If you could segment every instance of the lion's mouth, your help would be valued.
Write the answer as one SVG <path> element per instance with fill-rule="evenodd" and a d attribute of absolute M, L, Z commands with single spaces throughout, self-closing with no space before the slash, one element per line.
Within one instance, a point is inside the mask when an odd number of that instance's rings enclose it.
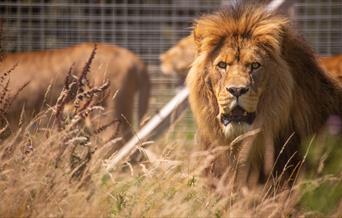
<path fill-rule="evenodd" d="M 225 126 L 226 126 L 232 122 L 236 122 L 239 123 L 244 122 L 250 124 L 252 124 L 256 116 L 256 113 L 254 112 L 248 112 L 244 110 L 241 106 L 237 106 L 228 114 L 221 114 L 221 123 Z"/>

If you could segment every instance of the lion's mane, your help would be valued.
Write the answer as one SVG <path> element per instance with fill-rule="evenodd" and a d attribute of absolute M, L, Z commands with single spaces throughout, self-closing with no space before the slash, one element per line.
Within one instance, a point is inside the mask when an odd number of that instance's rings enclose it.
<path fill-rule="evenodd" d="M 287 165 L 289 176 L 301 160 L 299 145 L 323 127 L 329 115 L 334 114 L 341 115 L 342 105 L 341 91 L 335 81 L 320 68 L 310 47 L 294 32 L 286 18 L 268 11 L 261 6 L 238 5 L 212 14 L 201 17 L 195 22 L 193 33 L 198 53 L 188 74 L 186 82 L 190 93 L 189 99 L 192 111 L 198 126 L 197 136 L 200 142 L 205 148 L 221 146 L 229 147 L 234 139 L 224 134 L 217 118 L 219 109 L 217 99 L 207 78 L 209 67 L 214 56 L 226 42 L 238 45 L 247 41 L 251 43 L 267 54 L 270 59 L 266 63 L 272 66 L 268 73 L 272 75 L 267 82 L 266 88 L 262 93 L 257 106 L 257 114 L 252 128 L 262 131 L 254 137 L 248 137 L 241 141 L 237 161 L 232 161 L 229 154 L 220 157 L 213 161 L 212 167 L 209 171 L 217 177 L 222 176 L 229 164 L 237 163 L 239 170 L 239 164 L 246 166 L 241 171 L 243 184 L 248 183 L 254 171 L 258 171 L 257 181 L 261 183 L 270 172 L 278 176 Z"/>

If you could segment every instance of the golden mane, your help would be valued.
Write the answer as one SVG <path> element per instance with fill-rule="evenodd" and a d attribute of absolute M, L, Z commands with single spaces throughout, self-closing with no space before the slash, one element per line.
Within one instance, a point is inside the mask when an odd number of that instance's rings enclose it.
<path fill-rule="evenodd" d="M 243 184 L 262 180 L 271 173 L 275 158 L 280 156 L 273 171 L 273 175 L 278 176 L 288 164 L 288 177 L 292 174 L 301 158 L 299 145 L 312 135 L 321 129 L 330 114 L 336 114 L 341 115 L 342 98 L 340 90 L 337 86 L 335 81 L 320 68 L 312 51 L 302 39 L 295 34 L 286 18 L 268 11 L 261 6 L 238 5 L 200 18 L 195 23 L 193 33 L 198 52 L 187 77 L 187 85 L 190 92 L 189 101 L 198 126 L 198 136 L 200 143 L 207 148 L 221 146 L 237 151 L 222 155 L 215 160 L 209 170 L 215 177 L 221 177 L 229 167 L 233 168 L 237 163 L 238 171 L 236 179 Z M 256 93 L 249 94 L 253 97 L 244 97 L 247 105 L 251 102 L 256 104 L 256 117 L 252 124 L 239 131 L 240 122 L 231 126 L 231 130 L 227 132 L 221 120 L 226 119 L 228 111 L 238 114 L 233 116 L 233 120 L 243 116 L 224 105 L 231 104 L 233 97 L 225 89 L 230 90 L 228 85 L 241 84 L 246 85 L 247 95 L 254 88 Z M 238 143 L 231 144 L 237 135 L 260 131 L 260 133 L 247 137 Z M 261 70 L 255 74 L 251 65 L 258 67 L 262 65 Z M 218 60 L 224 60 L 223 65 L 216 65 Z M 253 81 L 262 75 L 262 81 Z M 280 155 L 280 150 L 286 145 L 284 150 Z M 247 110 L 244 114 L 253 114 Z M 224 95 L 225 104 L 221 102 Z"/>

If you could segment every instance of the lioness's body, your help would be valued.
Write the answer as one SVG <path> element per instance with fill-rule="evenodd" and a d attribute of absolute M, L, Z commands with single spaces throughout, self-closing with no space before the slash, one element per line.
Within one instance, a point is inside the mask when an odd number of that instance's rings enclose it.
<path fill-rule="evenodd" d="M 241 5 L 199 18 L 195 24 L 193 34 L 198 54 L 193 62 L 186 81 L 190 94 L 189 98 L 191 107 L 198 126 L 198 134 L 199 142 L 207 148 L 211 148 L 221 146 L 228 149 L 215 159 L 209 169 L 209 174 L 219 178 L 226 175 L 225 180 L 232 180 L 232 174 L 224 174 L 237 167 L 237 173 L 236 180 L 238 185 L 254 184 L 259 181 L 264 181 L 272 173 L 284 181 L 292 181 L 302 157 L 299 146 L 322 129 L 329 115 L 333 114 L 342 115 L 342 95 L 335 79 L 321 69 L 312 51 L 303 40 L 294 33 L 286 18 L 273 14 L 262 7 Z M 235 138 L 242 135 L 246 137 L 232 144 Z"/>
<path fill-rule="evenodd" d="M 9 88 L 12 93 L 28 81 L 30 82 L 18 96 L 9 110 L 9 116 L 17 116 L 25 102 L 25 111 L 40 110 L 42 101 L 49 85 L 52 84 L 52 87 L 48 94 L 49 98 L 48 103 L 54 104 L 63 86 L 65 78 L 71 66 L 73 65 L 73 69 L 72 73 L 79 76 L 94 47 L 94 43 L 84 43 L 69 47 L 60 49 L 30 52 L 22 52 L 6 54 L 6 58 L 0 64 L 0 72 L 4 72 L 17 65 L 14 70 L 10 74 L 10 86 Z M 149 91 L 150 87 L 149 78 L 144 64 L 137 55 L 126 49 L 113 45 L 99 43 L 97 46 L 96 54 L 91 66 L 91 70 L 88 76 L 91 84 L 95 85 L 99 85 L 107 79 L 110 81 L 110 85 L 111 92 L 105 103 L 110 111 L 111 115 L 106 121 L 109 122 L 114 119 L 122 119 L 121 113 L 126 118 L 128 122 L 132 122 L 134 95 L 139 92 L 139 119 L 141 119 L 147 109 L 149 97 Z M 127 131 L 128 127 L 126 120 L 121 122 L 122 131 Z M 114 99 L 111 99 L 117 89 L 118 93 Z M 126 134 L 124 138 L 128 138 L 130 134 Z"/>

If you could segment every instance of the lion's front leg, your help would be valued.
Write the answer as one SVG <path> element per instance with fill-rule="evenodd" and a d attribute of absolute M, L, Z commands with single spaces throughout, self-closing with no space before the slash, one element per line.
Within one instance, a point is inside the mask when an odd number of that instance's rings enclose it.
<path fill-rule="evenodd" d="M 274 166 L 274 143 L 271 132 L 263 132 L 258 134 L 253 135 L 245 139 L 241 143 L 238 158 L 236 165 L 236 169 L 235 184 L 239 187 L 245 187 L 252 188 L 258 185 L 261 180 L 265 180 L 267 178 L 272 174 L 272 170 Z"/>

